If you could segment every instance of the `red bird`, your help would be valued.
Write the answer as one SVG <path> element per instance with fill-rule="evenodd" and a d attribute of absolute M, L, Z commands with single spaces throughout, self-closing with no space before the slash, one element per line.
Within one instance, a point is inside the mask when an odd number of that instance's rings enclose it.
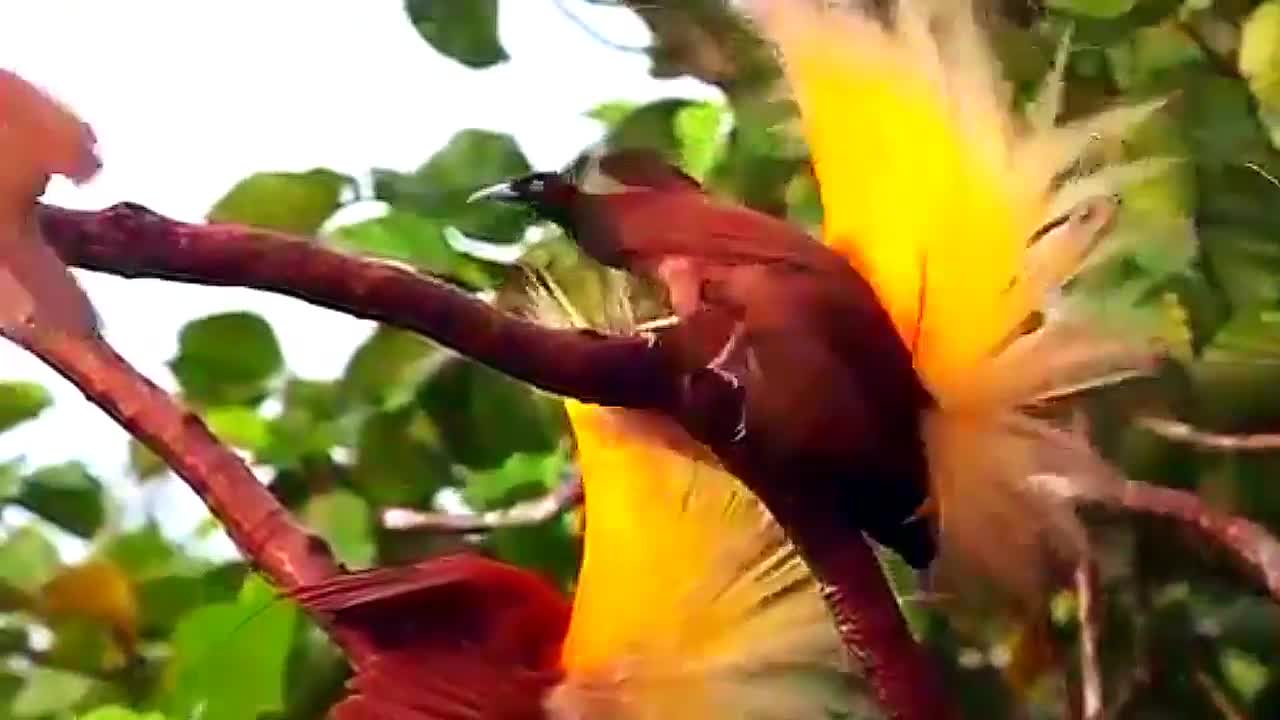
<path fill-rule="evenodd" d="M 1083 552 L 1088 540 L 1073 508 L 1043 490 L 1045 474 L 1094 483 L 1100 460 L 1090 446 L 1042 414 L 1043 405 L 1150 370 L 1159 345 L 1135 328 L 1117 328 L 1067 298 L 1068 284 L 1092 259 L 1117 210 L 1111 197 L 1123 184 L 1152 177 L 1167 165 L 1151 158 L 1118 163 L 1096 151 L 1150 116 L 1160 103 L 1123 107 L 1058 125 L 1062 67 L 1049 76 L 1029 116 L 1016 111 L 971 0 L 895 0 L 875 6 L 751 0 L 743 5 L 777 49 L 798 108 L 823 206 L 823 243 L 783 221 L 715 199 L 651 153 L 627 151 L 590 159 L 583 172 L 537 173 L 480 194 L 525 203 L 566 229 L 589 255 L 664 283 L 680 322 L 670 344 L 681 350 L 689 337 L 705 340 L 709 325 L 724 349 L 689 377 L 719 381 L 695 384 L 697 398 L 741 396 L 742 428 L 706 428 L 698 411 L 681 421 L 763 500 L 802 546 L 817 573 L 831 582 L 852 529 L 861 529 L 921 568 L 940 550 L 947 581 L 989 580 L 1038 606 L 1047 598 L 1046 590 Z"/>
<path fill-rule="evenodd" d="M 679 322 L 691 324 L 710 315 L 730 319 L 720 353 L 706 364 L 725 381 L 722 396 L 739 391 L 742 412 L 732 428 L 688 428 L 715 451 L 727 468 L 760 495 L 775 514 L 799 512 L 806 522 L 864 532 L 893 549 L 915 568 L 927 567 L 936 553 L 935 536 L 924 508 L 929 490 L 920 423 L 921 411 L 930 401 L 914 370 L 911 354 L 870 285 L 843 257 L 786 221 L 711 197 L 695 181 L 650 151 L 624 150 L 588 160 L 584 170 L 534 174 L 479 192 L 476 197 L 526 203 L 543 216 L 563 226 L 589 255 L 607 265 L 647 275 L 664 283 Z"/>

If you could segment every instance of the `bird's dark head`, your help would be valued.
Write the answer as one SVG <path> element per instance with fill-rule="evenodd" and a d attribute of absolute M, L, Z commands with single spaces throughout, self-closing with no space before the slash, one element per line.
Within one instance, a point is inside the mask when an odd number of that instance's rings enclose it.
<path fill-rule="evenodd" d="M 573 207 L 579 192 L 572 179 L 567 173 L 537 172 L 481 189 L 471 196 L 470 201 L 492 200 L 528 206 L 540 216 L 568 228 Z"/>
<path fill-rule="evenodd" d="M 626 256 L 635 252 L 634 222 L 629 221 L 636 210 L 644 207 L 643 199 L 660 193 L 701 192 L 699 184 L 652 150 L 627 149 L 601 153 L 587 153 L 561 172 L 537 172 L 480 190 L 472 196 L 472 200 L 495 200 L 526 205 L 544 219 L 560 225 L 588 255 L 610 267 L 624 267 Z M 642 202 L 616 202 L 625 198 Z"/>
<path fill-rule="evenodd" d="M 573 232 L 573 213 L 584 196 L 597 198 L 639 192 L 700 190 L 698 183 L 680 170 L 667 162 L 654 150 L 626 149 L 600 154 L 590 153 L 579 158 L 569 167 L 559 172 L 536 172 L 485 188 L 472 195 L 472 200 L 495 200 L 526 205 L 543 217 Z"/>

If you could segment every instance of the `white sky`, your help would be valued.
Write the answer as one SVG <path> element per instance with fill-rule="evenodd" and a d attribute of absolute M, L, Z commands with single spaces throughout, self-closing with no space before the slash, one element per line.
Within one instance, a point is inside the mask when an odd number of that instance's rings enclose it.
<path fill-rule="evenodd" d="M 181 220 L 196 221 L 238 179 L 259 170 L 302 171 L 319 165 L 358 175 L 375 166 L 409 171 L 417 167 L 461 127 L 482 127 L 514 134 L 535 167 L 558 167 L 599 134 L 599 125 L 582 114 L 602 102 L 620 99 L 643 101 L 674 95 L 708 97 L 711 91 L 691 80 L 659 81 L 649 78 L 647 57 L 606 47 L 563 16 L 553 0 L 501 0 L 500 33 L 512 62 L 478 73 L 434 53 L 406 19 L 400 0 L 260 0 L 96 2 L 92 0 L 27 0 L 0 3 L 0 65 L 46 88 L 94 126 L 105 168 L 94 181 L 80 189 L 56 179 L 44 199 L 69 207 L 93 209 L 129 199 Z M 281 341 L 289 368 L 305 378 L 334 378 L 371 325 L 297 301 L 258 292 L 133 280 L 77 271 L 104 318 L 106 337 L 142 371 L 168 389 L 175 385 L 165 363 L 175 354 L 178 329 L 190 319 L 216 312 L 249 309 L 269 319 Z M 55 394 L 55 407 L 36 421 L 0 436 L 0 460 L 24 454 L 32 464 L 82 459 L 137 508 L 150 508 L 172 532 L 185 534 L 202 516 L 197 499 L 176 481 L 140 489 L 125 477 L 125 435 L 71 386 L 14 347 L 0 345 L 0 378 L 39 380 Z M 629 11 L 561 0 L 610 40 L 629 45 L 644 45 L 648 32 Z"/>

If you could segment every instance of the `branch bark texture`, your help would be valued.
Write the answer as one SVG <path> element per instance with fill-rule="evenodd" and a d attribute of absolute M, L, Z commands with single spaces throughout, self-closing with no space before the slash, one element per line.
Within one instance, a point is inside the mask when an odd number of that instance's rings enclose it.
<path fill-rule="evenodd" d="M 222 445 L 198 417 L 137 371 L 99 337 L 87 337 L 57 332 L 35 332 L 14 339 L 76 385 L 89 399 L 158 455 L 197 493 L 223 525 L 236 546 L 276 584 L 286 591 L 334 577 L 340 570 L 326 543 L 299 526 L 233 451 Z"/>
<path fill-rule="evenodd" d="M 1266 528 L 1250 520 L 1225 513 L 1209 506 L 1197 495 L 1189 491 L 1133 480 L 1120 479 L 1113 483 L 1080 483 L 1061 476 L 1038 476 L 1037 480 L 1049 491 L 1067 500 L 1170 519 L 1195 529 L 1207 539 L 1222 547 L 1254 573 L 1275 600 L 1280 603 L 1280 543 Z"/>
<path fill-rule="evenodd" d="M 394 264 L 335 251 L 315 241 L 241 226 L 180 223 L 136 204 L 122 203 L 97 213 L 42 206 L 38 213 L 45 238 L 68 264 L 127 277 L 147 277 L 218 286 L 241 286 L 289 295 L 317 305 L 421 333 L 473 359 L 547 391 L 597 404 L 661 410 L 675 402 L 668 369 L 647 338 L 606 337 L 574 330 L 553 330 L 507 314 L 449 285 Z"/>

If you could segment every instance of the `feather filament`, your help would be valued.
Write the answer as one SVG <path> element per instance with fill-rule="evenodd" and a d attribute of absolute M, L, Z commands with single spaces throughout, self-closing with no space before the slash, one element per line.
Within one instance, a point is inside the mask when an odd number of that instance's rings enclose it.
<path fill-rule="evenodd" d="M 1059 474 L 1088 475 L 1100 466 L 1086 444 L 1065 444 L 1058 428 L 1028 413 L 1042 404 L 1152 370 L 1155 352 L 1143 339 L 1121 339 L 1060 302 L 1064 286 L 1100 255 L 1109 220 L 1109 195 L 1167 169 L 1168 158 L 1109 164 L 1093 157 L 1101 141 L 1122 136 L 1159 109 L 1161 100 L 1119 107 L 1065 124 L 1058 124 L 1069 33 L 1039 96 L 1024 116 L 1015 112 L 970 0 L 896 0 L 885 17 L 848 2 L 839 7 L 786 0 L 753 0 L 748 8 L 777 49 L 800 112 L 825 212 L 824 241 L 844 254 L 870 281 L 914 352 L 915 367 L 938 404 L 926 417 L 926 447 L 940 522 L 943 575 L 989 578 L 1018 598 L 1039 602 L 1057 560 L 1070 561 L 1083 547 L 1085 534 L 1072 508 L 1038 491 L 1030 478 L 1051 464 Z M 1051 220 L 1058 224 L 1036 240 L 1037 230 Z"/>

